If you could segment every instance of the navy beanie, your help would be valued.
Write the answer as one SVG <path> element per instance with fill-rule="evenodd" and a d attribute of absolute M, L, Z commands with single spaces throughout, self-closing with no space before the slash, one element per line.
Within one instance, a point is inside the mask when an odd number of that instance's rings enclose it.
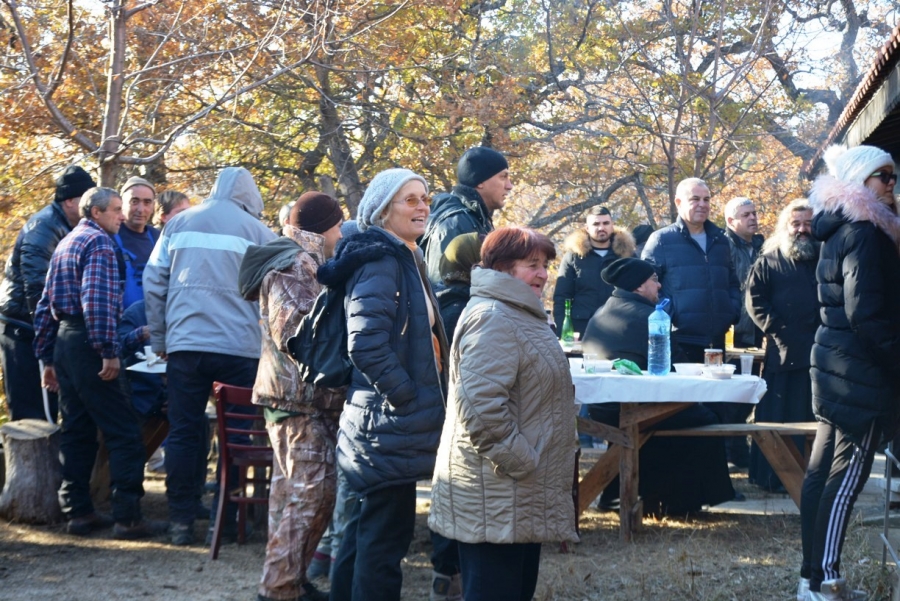
<path fill-rule="evenodd" d="M 509 168 L 506 158 L 497 151 L 487 147 L 480 146 L 471 148 L 465 152 L 458 163 L 457 174 L 459 183 L 473 188 L 502 171 Z"/>
<path fill-rule="evenodd" d="M 89 174 L 82 168 L 76 165 L 73 165 L 66 168 L 62 175 L 55 180 L 55 202 L 61 202 L 73 198 L 80 198 L 85 192 L 91 188 L 96 187 L 96 184 Z"/>

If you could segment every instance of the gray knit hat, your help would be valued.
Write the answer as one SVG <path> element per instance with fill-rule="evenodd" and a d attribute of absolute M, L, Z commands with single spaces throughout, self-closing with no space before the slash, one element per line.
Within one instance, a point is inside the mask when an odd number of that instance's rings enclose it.
<path fill-rule="evenodd" d="M 862 145 L 847 149 L 845 146 L 835 145 L 828 148 L 824 154 L 823 159 L 832 175 L 839 180 L 849 183 L 863 185 L 870 175 L 882 166 L 894 166 L 894 162 L 890 154 L 879 148 L 872 146 Z"/>
<path fill-rule="evenodd" d="M 400 168 L 392 168 L 378 173 L 372 180 L 366 190 L 358 208 L 357 219 L 357 224 L 360 231 L 364 231 L 373 225 L 399 190 L 409 181 L 419 180 L 425 187 L 427 193 L 428 185 L 423 177 L 408 169 Z"/>
<path fill-rule="evenodd" d="M 119 192 L 120 194 L 124 196 L 125 192 L 129 189 L 136 186 L 144 186 L 149 188 L 155 197 L 156 193 L 155 186 L 149 181 L 144 178 L 137 176 L 131 176 L 125 183 Z"/>

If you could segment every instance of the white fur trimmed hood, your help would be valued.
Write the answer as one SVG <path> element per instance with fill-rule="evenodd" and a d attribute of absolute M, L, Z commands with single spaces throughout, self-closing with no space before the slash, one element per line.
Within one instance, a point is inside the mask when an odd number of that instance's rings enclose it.
<path fill-rule="evenodd" d="M 567 236 L 564 242 L 564 251 L 571 252 L 583 259 L 591 250 L 591 244 L 586 230 L 582 226 Z M 626 230 L 615 226 L 612 238 L 612 251 L 619 257 L 631 257 L 635 254 L 636 243 L 632 234 Z"/>
<path fill-rule="evenodd" d="M 846 220 L 852 222 L 870 222 L 889 236 L 900 250 L 900 217 L 891 208 L 880 201 L 873 191 L 859 184 L 845 182 L 826 174 L 817 178 L 813 184 L 808 198 L 815 214 L 824 213 L 837 213 L 839 210 Z"/>

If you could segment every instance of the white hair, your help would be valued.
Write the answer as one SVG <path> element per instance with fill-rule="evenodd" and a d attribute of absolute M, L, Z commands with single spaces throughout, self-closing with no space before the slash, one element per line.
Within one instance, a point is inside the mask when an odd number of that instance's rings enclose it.
<path fill-rule="evenodd" d="M 702 185 L 708 189 L 709 188 L 705 181 L 699 178 L 692 177 L 680 181 L 677 186 L 675 192 L 675 198 L 683 200 L 690 198 L 690 194 L 694 187 Z"/>
<path fill-rule="evenodd" d="M 738 213 L 738 209 L 743 206 L 749 205 L 753 205 L 754 201 L 747 197 L 734 197 L 724 206 L 724 215 L 726 218 L 735 218 Z"/>
<path fill-rule="evenodd" d="M 807 198 L 798 198 L 789 202 L 780 212 L 774 232 L 764 243 L 761 251 L 763 254 L 773 252 L 780 249 L 787 257 L 791 242 L 788 232 L 788 227 L 793 213 L 804 211 L 814 211 Z"/>

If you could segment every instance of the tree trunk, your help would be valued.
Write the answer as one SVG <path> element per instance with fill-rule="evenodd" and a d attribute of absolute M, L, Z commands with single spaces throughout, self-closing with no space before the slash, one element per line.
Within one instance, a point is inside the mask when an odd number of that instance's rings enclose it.
<path fill-rule="evenodd" d="M 62 515 L 58 498 L 58 491 L 62 480 L 59 457 L 59 426 L 42 420 L 26 419 L 7 423 L 0 427 L 0 434 L 5 452 L 6 480 L 0 499 L 0 516 L 11 521 L 39 524 L 60 522 Z"/>
<path fill-rule="evenodd" d="M 126 26 L 128 14 L 123 0 L 114 0 L 107 6 L 108 16 L 109 65 L 107 76 L 107 92 L 103 122 L 103 138 L 98 155 L 100 167 L 100 186 L 114 187 L 117 164 L 115 156 L 120 149 L 120 123 L 122 111 L 126 49 Z"/>

